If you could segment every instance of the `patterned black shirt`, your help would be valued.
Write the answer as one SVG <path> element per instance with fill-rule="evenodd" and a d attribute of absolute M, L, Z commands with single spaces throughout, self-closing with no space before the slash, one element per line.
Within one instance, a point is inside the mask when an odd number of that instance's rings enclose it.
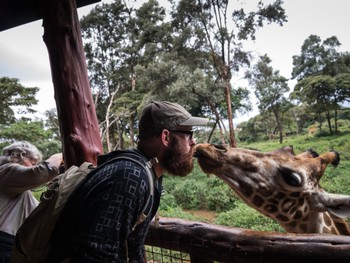
<path fill-rule="evenodd" d="M 89 177 L 74 194 L 67 204 L 55 228 L 50 244 L 50 252 L 47 262 L 53 263 L 59 262 L 65 258 L 70 258 L 72 263 L 77 262 L 126 262 L 127 256 L 130 262 L 144 262 L 144 242 L 150 222 L 158 209 L 160 198 L 161 186 L 158 180 L 154 180 L 154 197 L 151 215 L 141 224 L 132 231 L 133 226 L 146 204 L 149 194 L 149 181 L 145 169 L 132 161 L 124 160 L 117 160 L 105 166 Z M 121 152 L 112 152 L 108 157 L 113 157 Z"/>

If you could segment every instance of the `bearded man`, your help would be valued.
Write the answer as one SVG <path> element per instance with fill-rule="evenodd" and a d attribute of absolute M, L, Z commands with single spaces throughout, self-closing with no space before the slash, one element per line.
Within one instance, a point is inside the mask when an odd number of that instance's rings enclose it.
<path fill-rule="evenodd" d="M 50 250 L 47 262 L 85 262 L 145 262 L 144 243 L 150 222 L 158 210 L 162 188 L 162 177 L 165 172 L 178 176 L 186 176 L 193 170 L 193 155 L 195 143 L 192 127 L 206 125 L 209 119 L 194 117 L 179 104 L 164 101 L 153 101 L 143 109 L 139 122 L 139 132 L 137 148 L 123 151 L 115 151 L 99 157 L 99 165 L 118 156 L 129 153 L 133 153 L 142 161 L 151 167 L 153 180 L 151 185 L 145 168 L 137 163 L 123 159 L 110 162 L 87 179 L 71 197 L 58 222 L 50 242 Z M 146 205 L 150 205 L 150 213 L 142 223 L 134 227 L 140 214 Z M 150 191 L 154 192 L 150 204 L 147 203 Z"/>

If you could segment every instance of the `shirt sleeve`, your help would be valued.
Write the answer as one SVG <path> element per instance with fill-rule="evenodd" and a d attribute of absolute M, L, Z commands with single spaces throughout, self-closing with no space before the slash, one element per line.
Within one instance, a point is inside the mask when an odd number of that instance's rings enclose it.
<path fill-rule="evenodd" d="M 55 167 L 51 167 L 45 162 L 36 165 L 31 167 L 24 166 L 16 163 L 10 163 L 0 166 L 0 190 L 9 194 L 17 194 L 37 187 L 53 179 L 58 173 L 58 169 Z"/>

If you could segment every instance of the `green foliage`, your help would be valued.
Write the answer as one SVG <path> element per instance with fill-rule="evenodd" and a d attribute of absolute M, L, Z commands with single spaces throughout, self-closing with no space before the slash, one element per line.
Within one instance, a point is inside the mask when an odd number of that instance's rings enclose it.
<path fill-rule="evenodd" d="M 216 225 L 217 224 L 235 227 L 245 228 L 254 230 L 265 231 L 274 231 L 285 232 L 282 227 L 281 227 L 273 220 L 261 214 L 254 209 L 239 201 L 237 204 L 236 208 L 227 211 L 219 214 L 215 220 Z"/>
<path fill-rule="evenodd" d="M 228 210 L 235 208 L 236 204 L 237 197 L 230 187 L 221 180 L 218 178 L 213 176 L 209 176 L 207 179 L 206 188 L 207 209 L 211 211 L 220 212 Z"/>
<path fill-rule="evenodd" d="M 45 130 L 43 121 L 29 121 L 22 119 L 18 121 L 1 130 L 0 131 L 0 136 L 2 143 L 0 143 L 1 148 L 15 141 L 23 140 L 28 141 L 34 144 L 43 154 L 44 158 L 46 158 L 53 154 L 61 151 L 61 145 L 60 141 L 53 139 L 53 135 L 51 130 Z"/>
<path fill-rule="evenodd" d="M 15 121 L 15 116 L 13 107 L 17 105 L 18 113 L 32 113 L 36 112 L 30 107 L 37 103 L 35 96 L 39 89 L 36 87 L 25 87 L 19 83 L 19 80 L 15 78 L 2 77 L 0 80 L 0 91 L 1 89 L 0 98 L 0 125 L 9 125 Z"/>
<path fill-rule="evenodd" d="M 178 204 L 184 209 L 204 209 L 207 207 L 206 198 L 206 192 L 202 190 L 206 188 L 206 182 L 196 181 L 198 180 L 192 179 L 185 179 L 177 184 L 177 186 L 176 191 L 172 192 Z"/>

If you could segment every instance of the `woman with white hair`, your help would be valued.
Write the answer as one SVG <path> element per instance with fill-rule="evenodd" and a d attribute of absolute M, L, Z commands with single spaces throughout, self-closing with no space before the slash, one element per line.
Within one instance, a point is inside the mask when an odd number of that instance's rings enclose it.
<path fill-rule="evenodd" d="M 42 154 L 35 146 L 28 142 L 24 141 L 20 141 L 3 148 L 3 156 L 0 156 L 0 263 L 9 262 L 9 258 L 16 233 L 19 228 L 26 218 L 34 209 L 38 204 L 38 202 L 30 190 L 52 180 L 58 174 L 58 169 L 62 162 L 62 154 L 58 153 L 51 156 L 46 161 L 42 162 Z"/>

